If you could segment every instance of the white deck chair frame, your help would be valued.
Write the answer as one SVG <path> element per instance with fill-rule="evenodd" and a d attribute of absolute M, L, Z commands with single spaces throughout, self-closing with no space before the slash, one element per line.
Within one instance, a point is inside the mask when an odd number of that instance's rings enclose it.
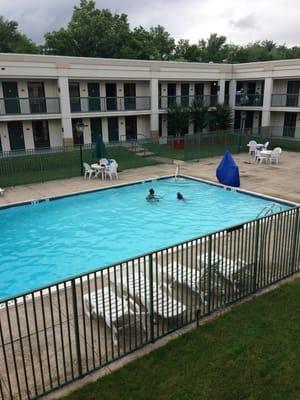
<path fill-rule="evenodd" d="M 97 317 L 101 317 L 112 331 L 113 344 L 116 346 L 118 343 L 119 335 L 119 331 L 134 323 L 135 318 L 139 315 L 137 307 L 131 299 L 117 294 L 108 287 L 103 287 L 105 288 L 84 295 L 84 307 L 86 315 L 92 318 Z M 133 316 L 129 324 L 129 316 Z"/>

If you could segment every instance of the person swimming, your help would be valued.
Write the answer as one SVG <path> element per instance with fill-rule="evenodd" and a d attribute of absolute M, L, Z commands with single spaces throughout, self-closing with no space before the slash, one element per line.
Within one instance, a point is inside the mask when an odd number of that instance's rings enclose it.
<path fill-rule="evenodd" d="M 149 191 L 149 192 L 146 198 L 147 201 L 159 201 L 159 199 L 155 194 L 154 188 L 153 190 L 152 187 Z"/>
<path fill-rule="evenodd" d="M 179 192 L 177 192 L 177 199 L 180 200 L 185 201 L 185 199 L 183 195 Z"/>

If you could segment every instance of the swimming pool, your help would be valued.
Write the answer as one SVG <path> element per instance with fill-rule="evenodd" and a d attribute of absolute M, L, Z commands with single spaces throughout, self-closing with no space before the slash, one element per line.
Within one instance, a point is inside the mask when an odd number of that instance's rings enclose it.
<path fill-rule="evenodd" d="M 103 190 L 47 201 L 7 208 L 0 210 L 0 252 L 1 256 L 0 273 L 0 298 L 11 296 L 110 264 L 180 242 L 254 219 L 264 207 L 275 201 L 222 188 L 196 180 L 181 178 L 176 181 L 172 178 L 168 178 Z M 150 203 L 144 200 L 150 188 L 154 188 L 156 193 L 161 196 L 160 202 Z M 176 200 L 176 194 L 179 190 L 186 198 L 186 202 Z M 288 204 L 278 203 L 277 211 L 291 208 Z"/>

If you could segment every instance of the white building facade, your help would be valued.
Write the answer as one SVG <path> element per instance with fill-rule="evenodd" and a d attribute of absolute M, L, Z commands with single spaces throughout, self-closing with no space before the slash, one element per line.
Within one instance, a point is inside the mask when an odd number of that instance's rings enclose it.
<path fill-rule="evenodd" d="M 273 135 L 294 137 L 300 139 L 300 60 L 289 60 L 241 64 L 217 64 L 84 58 L 32 55 L 0 54 L 0 151 L 60 147 L 64 145 L 93 143 L 100 133 L 105 142 L 111 142 L 150 137 L 163 140 L 169 135 L 167 120 L 167 110 L 170 104 L 177 103 L 188 106 L 196 97 L 209 106 L 214 106 L 217 102 L 230 104 L 234 111 L 234 128 L 240 128 L 242 115 L 246 118 L 244 125 L 246 129 L 259 133 L 262 128 L 269 128 Z M 186 133 L 197 133 L 197 127 L 190 121 Z"/>

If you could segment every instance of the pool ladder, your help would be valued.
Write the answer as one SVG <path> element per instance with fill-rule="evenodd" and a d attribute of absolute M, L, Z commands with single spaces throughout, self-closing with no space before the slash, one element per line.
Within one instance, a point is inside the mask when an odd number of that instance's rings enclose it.
<path fill-rule="evenodd" d="M 257 214 L 256 219 L 258 218 L 267 216 L 273 214 L 273 213 L 282 211 L 282 207 L 279 205 L 275 203 L 271 203 L 273 204 L 263 207 L 261 211 Z"/>

